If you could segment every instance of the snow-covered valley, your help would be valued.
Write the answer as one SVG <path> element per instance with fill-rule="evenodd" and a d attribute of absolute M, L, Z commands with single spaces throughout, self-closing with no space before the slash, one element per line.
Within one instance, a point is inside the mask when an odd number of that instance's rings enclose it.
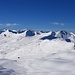
<path fill-rule="evenodd" d="M 75 46 L 75 34 L 71 32 L 62 31 L 54 32 L 46 32 L 40 31 L 24 30 L 19 31 L 17 30 L 9 30 L 5 29 L 0 31 L 0 75 L 75 75 L 75 65 L 74 67 L 75 63 L 75 48 L 74 50 Z"/>

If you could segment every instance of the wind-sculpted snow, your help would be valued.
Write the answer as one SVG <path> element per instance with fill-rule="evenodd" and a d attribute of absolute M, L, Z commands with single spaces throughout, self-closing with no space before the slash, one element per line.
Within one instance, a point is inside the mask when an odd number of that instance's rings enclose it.
<path fill-rule="evenodd" d="M 15 60 L 0 59 L 0 75 L 27 75 L 25 70 L 27 70 L 25 68 L 22 68 L 22 67 L 18 66 L 18 62 Z M 25 70 L 24 69 L 25 69 Z"/>
<path fill-rule="evenodd" d="M 75 57 L 75 48 L 74 50 L 75 43 L 74 45 L 75 41 L 75 34 L 66 32 L 64 31 L 53 32 L 49 32 L 45 33 L 47 32 L 41 33 L 43 32 L 38 31 L 39 34 L 38 35 L 36 31 L 34 31 L 30 30 L 30 33 L 34 33 L 36 35 L 30 36 L 32 35 L 26 36 L 26 33 L 29 31 L 27 30 L 23 31 L 25 32 L 19 33 L 18 33 L 17 29 L 12 31 L 17 32 L 16 34 L 12 32 L 9 32 L 9 30 L 6 30 L 0 34 L 0 75 L 75 75 L 75 59 L 74 61 Z M 43 40 L 40 38 L 44 38 Z"/>
<path fill-rule="evenodd" d="M 14 70 L 10 69 L 9 70 L 6 68 L 2 68 L 4 67 L 0 66 L 0 75 L 16 75 Z"/>

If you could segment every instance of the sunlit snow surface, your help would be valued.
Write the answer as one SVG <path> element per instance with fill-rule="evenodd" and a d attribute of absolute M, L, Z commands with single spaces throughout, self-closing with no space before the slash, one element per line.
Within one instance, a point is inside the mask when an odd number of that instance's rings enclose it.
<path fill-rule="evenodd" d="M 43 33 L 39 35 L 37 35 L 30 37 L 25 37 L 25 32 L 20 34 L 14 34 L 7 31 L 1 34 L 0 35 L 0 75 L 75 75 L 75 56 L 74 43 L 72 42 L 67 42 L 59 39 L 47 40 L 48 39 L 44 40 L 41 40 L 39 39 L 45 36 L 47 36 L 51 34 L 51 32 L 47 33 Z M 5 33 L 8 36 L 4 36 Z"/>

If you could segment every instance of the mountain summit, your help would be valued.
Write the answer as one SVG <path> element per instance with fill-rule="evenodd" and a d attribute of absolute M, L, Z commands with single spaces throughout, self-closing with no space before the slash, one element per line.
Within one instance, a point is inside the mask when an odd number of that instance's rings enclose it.
<path fill-rule="evenodd" d="M 1 29 L 0 31 L 0 35 L 4 35 L 5 37 L 9 35 L 10 37 L 14 35 L 14 33 L 16 37 L 18 34 L 23 35 L 23 33 L 25 37 L 27 37 L 36 36 L 37 35 L 38 36 L 45 35 L 40 38 L 42 40 L 48 39 L 49 40 L 57 39 L 64 40 L 67 42 L 75 42 L 75 34 L 71 32 L 68 32 L 63 30 L 56 32 L 51 31 L 53 32 L 50 31 L 41 31 L 27 30 L 28 29 L 22 30 L 11 30 L 5 29 Z M 11 35 L 10 36 L 10 34 L 11 34 Z"/>

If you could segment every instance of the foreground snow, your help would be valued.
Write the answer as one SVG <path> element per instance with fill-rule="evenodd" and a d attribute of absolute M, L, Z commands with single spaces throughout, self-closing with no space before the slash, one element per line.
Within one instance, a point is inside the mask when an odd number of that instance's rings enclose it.
<path fill-rule="evenodd" d="M 43 40 L 39 39 L 45 36 L 47 36 L 51 34 L 51 32 L 47 33 L 44 33 L 40 35 L 36 35 L 31 37 L 25 37 L 25 34 L 26 32 L 19 34 L 14 34 L 7 31 L 0 34 L 0 75 L 75 75 L 75 68 L 74 64 L 75 66 L 75 61 L 74 59 L 75 57 L 74 42 L 67 42 L 66 41 L 61 39 L 61 41 L 59 38 L 51 40 L 45 39 L 47 40 Z M 7 34 L 7 36 L 5 37 L 2 35 Z M 74 41 L 74 39 L 72 40 Z"/>

